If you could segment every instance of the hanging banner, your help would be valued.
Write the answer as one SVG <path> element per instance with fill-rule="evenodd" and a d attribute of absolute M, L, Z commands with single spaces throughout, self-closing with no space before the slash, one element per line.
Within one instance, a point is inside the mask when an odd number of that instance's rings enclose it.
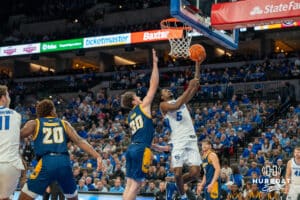
<path fill-rule="evenodd" d="M 217 29 L 226 30 L 246 27 L 250 27 L 269 24 L 281 23 L 287 21 L 300 21 L 300 0 L 245 0 L 241 1 L 226 3 L 213 4 L 212 8 L 211 17 L 211 21 L 212 27 Z"/>

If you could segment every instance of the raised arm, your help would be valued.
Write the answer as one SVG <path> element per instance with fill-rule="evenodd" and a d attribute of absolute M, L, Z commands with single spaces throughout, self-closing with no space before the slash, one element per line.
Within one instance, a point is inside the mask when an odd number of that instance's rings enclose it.
<path fill-rule="evenodd" d="M 84 151 L 96 159 L 97 159 L 98 170 L 99 169 L 102 167 L 102 159 L 99 153 L 96 151 L 94 149 L 89 143 L 78 135 L 75 129 L 71 126 L 69 122 L 65 121 L 63 121 L 64 125 L 66 130 L 65 130 L 70 139 L 79 147 Z"/>
<path fill-rule="evenodd" d="M 189 85 L 185 92 L 176 100 L 177 101 L 173 104 L 171 104 L 167 102 L 161 102 L 160 104 L 160 108 L 161 112 L 165 113 L 169 111 L 173 111 L 178 109 L 184 104 L 188 102 L 189 96 L 192 91 L 197 90 L 199 85 L 199 81 L 196 79 L 192 79 L 189 83 Z"/>
<path fill-rule="evenodd" d="M 36 124 L 37 124 L 36 120 L 31 120 L 27 122 L 26 123 L 21 130 L 20 134 L 21 138 L 24 138 L 29 136 L 35 133 L 36 129 Z"/>
<path fill-rule="evenodd" d="M 152 48 L 153 63 L 153 67 L 150 82 L 150 86 L 146 96 L 145 96 L 141 105 L 144 110 L 150 115 L 151 113 L 151 104 L 155 96 L 157 89 L 159 85 L 159 78 L 158 63 L 158 59 L 156 53 L 157 52 L 153 49 Z"/>
<path fill-rule="evenodd" d="M 200 78 L 200 69 L 201 63 L 205 60 L 199 60 L 201 61 L 196 61 L 195 64 L 195 72 L 194 79 L 197 79 L 199 82 Z M 194 88 L 193 88 L 191 92 L 189 92 L 186 102 L 186 103 L 190 101 L 194 96 L 197 92 L 199 88 L 199 86 Z"/>
<path fill-rule="evenodd" d="M 201 62 L 200 61 L 196 61 L 195 64 L 195 71 L 194 78 L 200 80 L 200 68 Z"/>

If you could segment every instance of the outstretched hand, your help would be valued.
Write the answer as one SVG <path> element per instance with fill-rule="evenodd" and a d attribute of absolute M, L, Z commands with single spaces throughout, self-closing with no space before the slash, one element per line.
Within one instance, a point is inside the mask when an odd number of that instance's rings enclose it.
<path fill-rule="evenodd" d="M 158 63 L 158 58 L 156 52 L 156 51 L 153 47 L 152 51 L 153 61 L 153 63 Z"/>

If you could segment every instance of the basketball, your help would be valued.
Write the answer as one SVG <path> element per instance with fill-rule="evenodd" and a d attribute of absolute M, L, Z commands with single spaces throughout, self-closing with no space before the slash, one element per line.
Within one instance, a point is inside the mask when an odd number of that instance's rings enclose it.
<path fill-rule="evenodd" d="M 206 57 L 206 53 L 205 49 L 202 45 L 198 44 L 196 44 L 192 45 L 189 49 L 190 57 L 190 59 L 196 62 L 197 61 L 204 60 Z"/>

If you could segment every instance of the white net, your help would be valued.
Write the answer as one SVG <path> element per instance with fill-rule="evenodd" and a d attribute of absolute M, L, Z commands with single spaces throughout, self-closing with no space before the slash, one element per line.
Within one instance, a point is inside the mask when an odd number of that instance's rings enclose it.
<path fill-rule="evenodd" d="M 191 42 L 192 37 L 190 33 L 192 32 L 192 28 L 184 24 L 175 18 L 170 18 L 172 19 L 167 19 L 162 21 L 161 24 L 161 29 L 167 29 L 169 30 L 168 39 L 169 40 L 171 49 L 170 50 L 169 55 L 176 58 L 181 58 L 179 57 L 185 58 L 189 57 L 189 49 Z"/>

